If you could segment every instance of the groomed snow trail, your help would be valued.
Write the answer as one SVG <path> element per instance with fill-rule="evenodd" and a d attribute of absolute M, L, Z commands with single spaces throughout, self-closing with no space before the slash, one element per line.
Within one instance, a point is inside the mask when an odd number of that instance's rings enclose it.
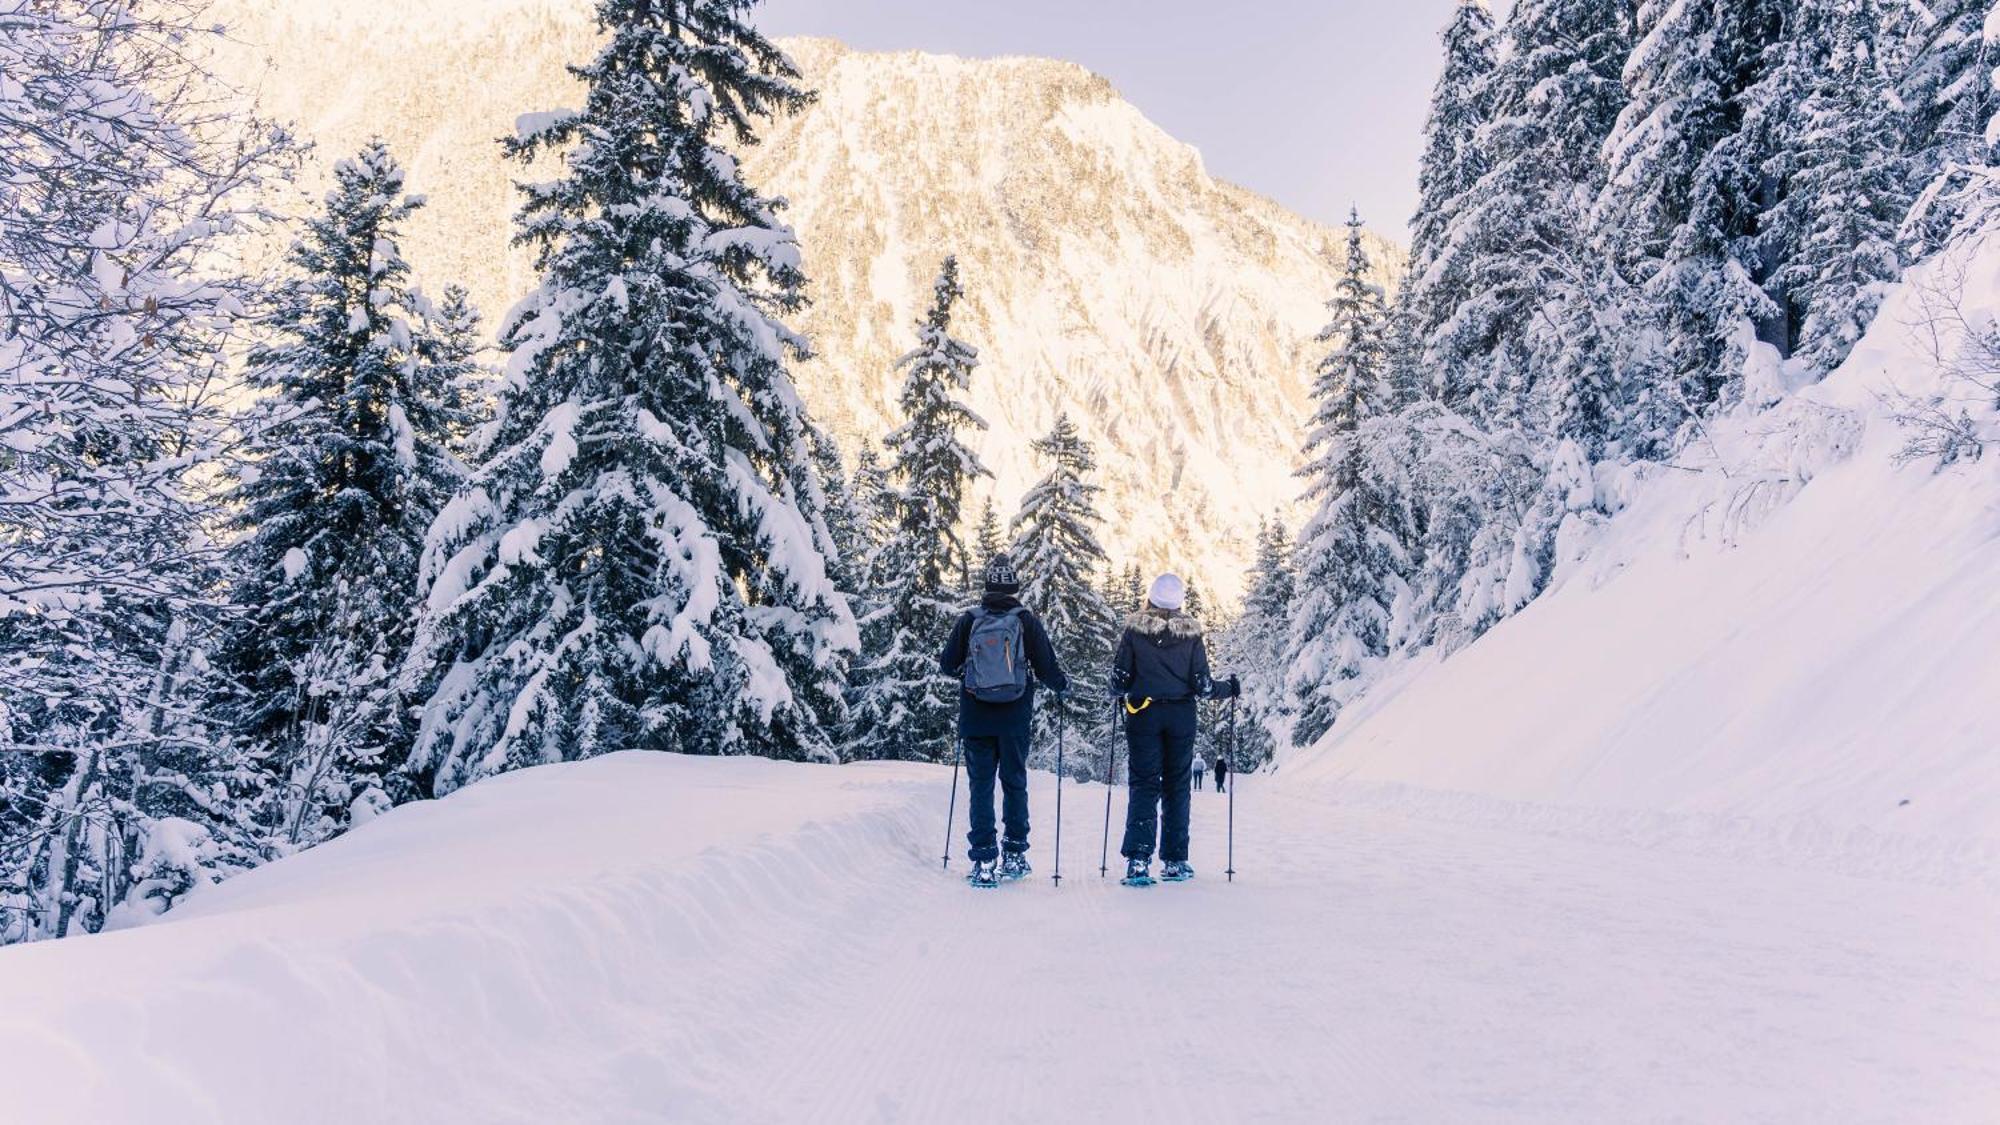
<path fill-rule="evenodd" d="M 958 840 L 950 873 L 939 870 L 948 770 L 918 766 L 812 767 L 632 754 L 504 776 L 444 801 L 404 808 L 332 845 L 241 877 L 149 928 L 0 951 L 0 1053 L 11 1116 L 42 1122 L 1264 1121 L 1411 1120 L 1992 1121 L 2000 1107 L 2000 894 L 1990 879 L 1931 884 L 1856 878 L 1819 869 L 1402 817 L 1295 792 L 1283 776 L 1244 778 L 1237 802 L 1237 883 L 1223 882 L 1224 796 L 1197 794 L 1193 883 L 1133 891 L 1097 877 L 1104 789 L 1067 787 L 1062 888 L 1052 887 L 1053 778 L 1036 776 L 1035 878 L 988 893 L 968 889 Z"/>

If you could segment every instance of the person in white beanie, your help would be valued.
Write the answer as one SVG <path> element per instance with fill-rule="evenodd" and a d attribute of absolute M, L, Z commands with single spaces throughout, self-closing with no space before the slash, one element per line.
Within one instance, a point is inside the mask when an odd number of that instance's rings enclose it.
<path fill-rule="evenodd" d="M 1161 878 L 1176 882 L 1194 877 L 1188 862 L 1190 787 L 1198 720 L 1197 698 L 1228 699 L 1241 694 L 1237 676 L 1218 682 L 1212 676 L 1199 621 L 1184 612 L 1186 584 L 1175 574 L 1163 574 L 1151 584 L 1147 608 L 1129 617 L 1114 658 L 1111 681 L 1125 714 L 1129 769 L 1127 822 L 1120 853 L 1128 860 L 1125 885 L 1151 885 L 1150 863 L 1156 849 L 1165 866 Z"/>

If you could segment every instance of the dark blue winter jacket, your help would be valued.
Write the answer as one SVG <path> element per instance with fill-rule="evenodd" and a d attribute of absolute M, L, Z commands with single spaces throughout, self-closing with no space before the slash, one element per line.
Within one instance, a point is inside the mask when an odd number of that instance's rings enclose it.
<path fill-rule="evenodd" d="M 1010 735 L 1026 739 L 1031 725 L 1034 692 L 1039 683 L 1059 692 L 1069 690 L 1069 678 L 1061 668 L 1043 623 L 1030 611 L 1022 610 L 1021 619 L 1025 651 L 1034 674 L 1023 697 L 1010 703 L 988 703 L 960 689 L 959 736 L 964 737 L 984 737 Z M 944 674 L 959 677 L 966 661 L 973 614 L 969 609 L 959 617 L 940 655 L 939 665 Z M 1020 602 L 1010 595 L 987 593 L 980 606 L 990 613 L 1001 613 L 1020 608 Z"/>
<path fill-rule="evenodd" d="M 1226 698 L 1230 686 L 1214 683 L 1198 620 L 1184 614 L 1149 609 L 1129 616 L 1114 659 L 1111 682 L 1113 689 L 1135 703 L 1149 698 L 1157 703 L 1187 702 L 1199 697 Z"/>

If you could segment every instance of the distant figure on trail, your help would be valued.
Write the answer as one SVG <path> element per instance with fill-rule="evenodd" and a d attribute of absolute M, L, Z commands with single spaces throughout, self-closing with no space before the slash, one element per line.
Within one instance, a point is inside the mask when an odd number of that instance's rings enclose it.
<path fill-rule="evenodd" d="M 1193 788 L 1199 791 L 1204 785 L 1207 766 L 1204 757 L 1197 751 L 1192 762 Z"/>
<path fill-rule="evenodd" d="M 1215 767 L 1215 791 L 1219 793 L 1224 792 L 1227 778 L 1230 768 L 1226 755 L 1219 755 Z"/>
<path fill-rule="evenodd" d="M 939 657 L 943 672 L 961 678 L 959 739 L 967 773 L 970 809 L 969 856 L 974 867 L 969 880 L 977 887 L 996 887 L 999 878 L 1018 879 L 1028 875 L 1029 821 L 1027 771 L 1034 693 L 1038 684 L 1048 686 L 1060 699 L 1070 688 L 1042 622 L 1016 599 L 1020 582 L 1009 556 L 996 554 L 984 572 L 985 592 L 980 605 L 960 615 Z M 994 799 L 996 772 L 1003 792 L 1004 839 L 996 839 Z"/>
<path fill-rule="evenodd" d="M 1127 824 L 1120 853 L 1128 859 L 1126 886 L 1152 885 L 1149 867 L 1156 845 L 1165 864 L 1162 878 L 1177 882 L 1194 877 L 1188 862 L 1190 785 L 1197 729 L 1197 698 L 1229 699 L 1241 694 L 1237 677 L 1218 683 L 1212 677 L 1199 621 L 1182 611 L 1186 590 L 1180 577 L 1164 573 L 1150 586 L 1147 608 L 1129 617 L 1114 658 L 1112 681 L 1125 715 L 1129 767 Z"/>

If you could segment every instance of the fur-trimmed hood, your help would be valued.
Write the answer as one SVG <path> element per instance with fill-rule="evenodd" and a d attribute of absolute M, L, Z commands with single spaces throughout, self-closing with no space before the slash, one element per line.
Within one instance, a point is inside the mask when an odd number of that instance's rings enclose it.
<path fill-rule="evenodd" d="M 1165 635 L 1183 639 L 1201 638 L 1203 631 L 1201 623 L 1195 618 L 1179 611 L 1167 616 L 1147 610 L 1130 614 L 1125 623 L 1125 628 L 1141 635 L 1155 638 Z"/>

